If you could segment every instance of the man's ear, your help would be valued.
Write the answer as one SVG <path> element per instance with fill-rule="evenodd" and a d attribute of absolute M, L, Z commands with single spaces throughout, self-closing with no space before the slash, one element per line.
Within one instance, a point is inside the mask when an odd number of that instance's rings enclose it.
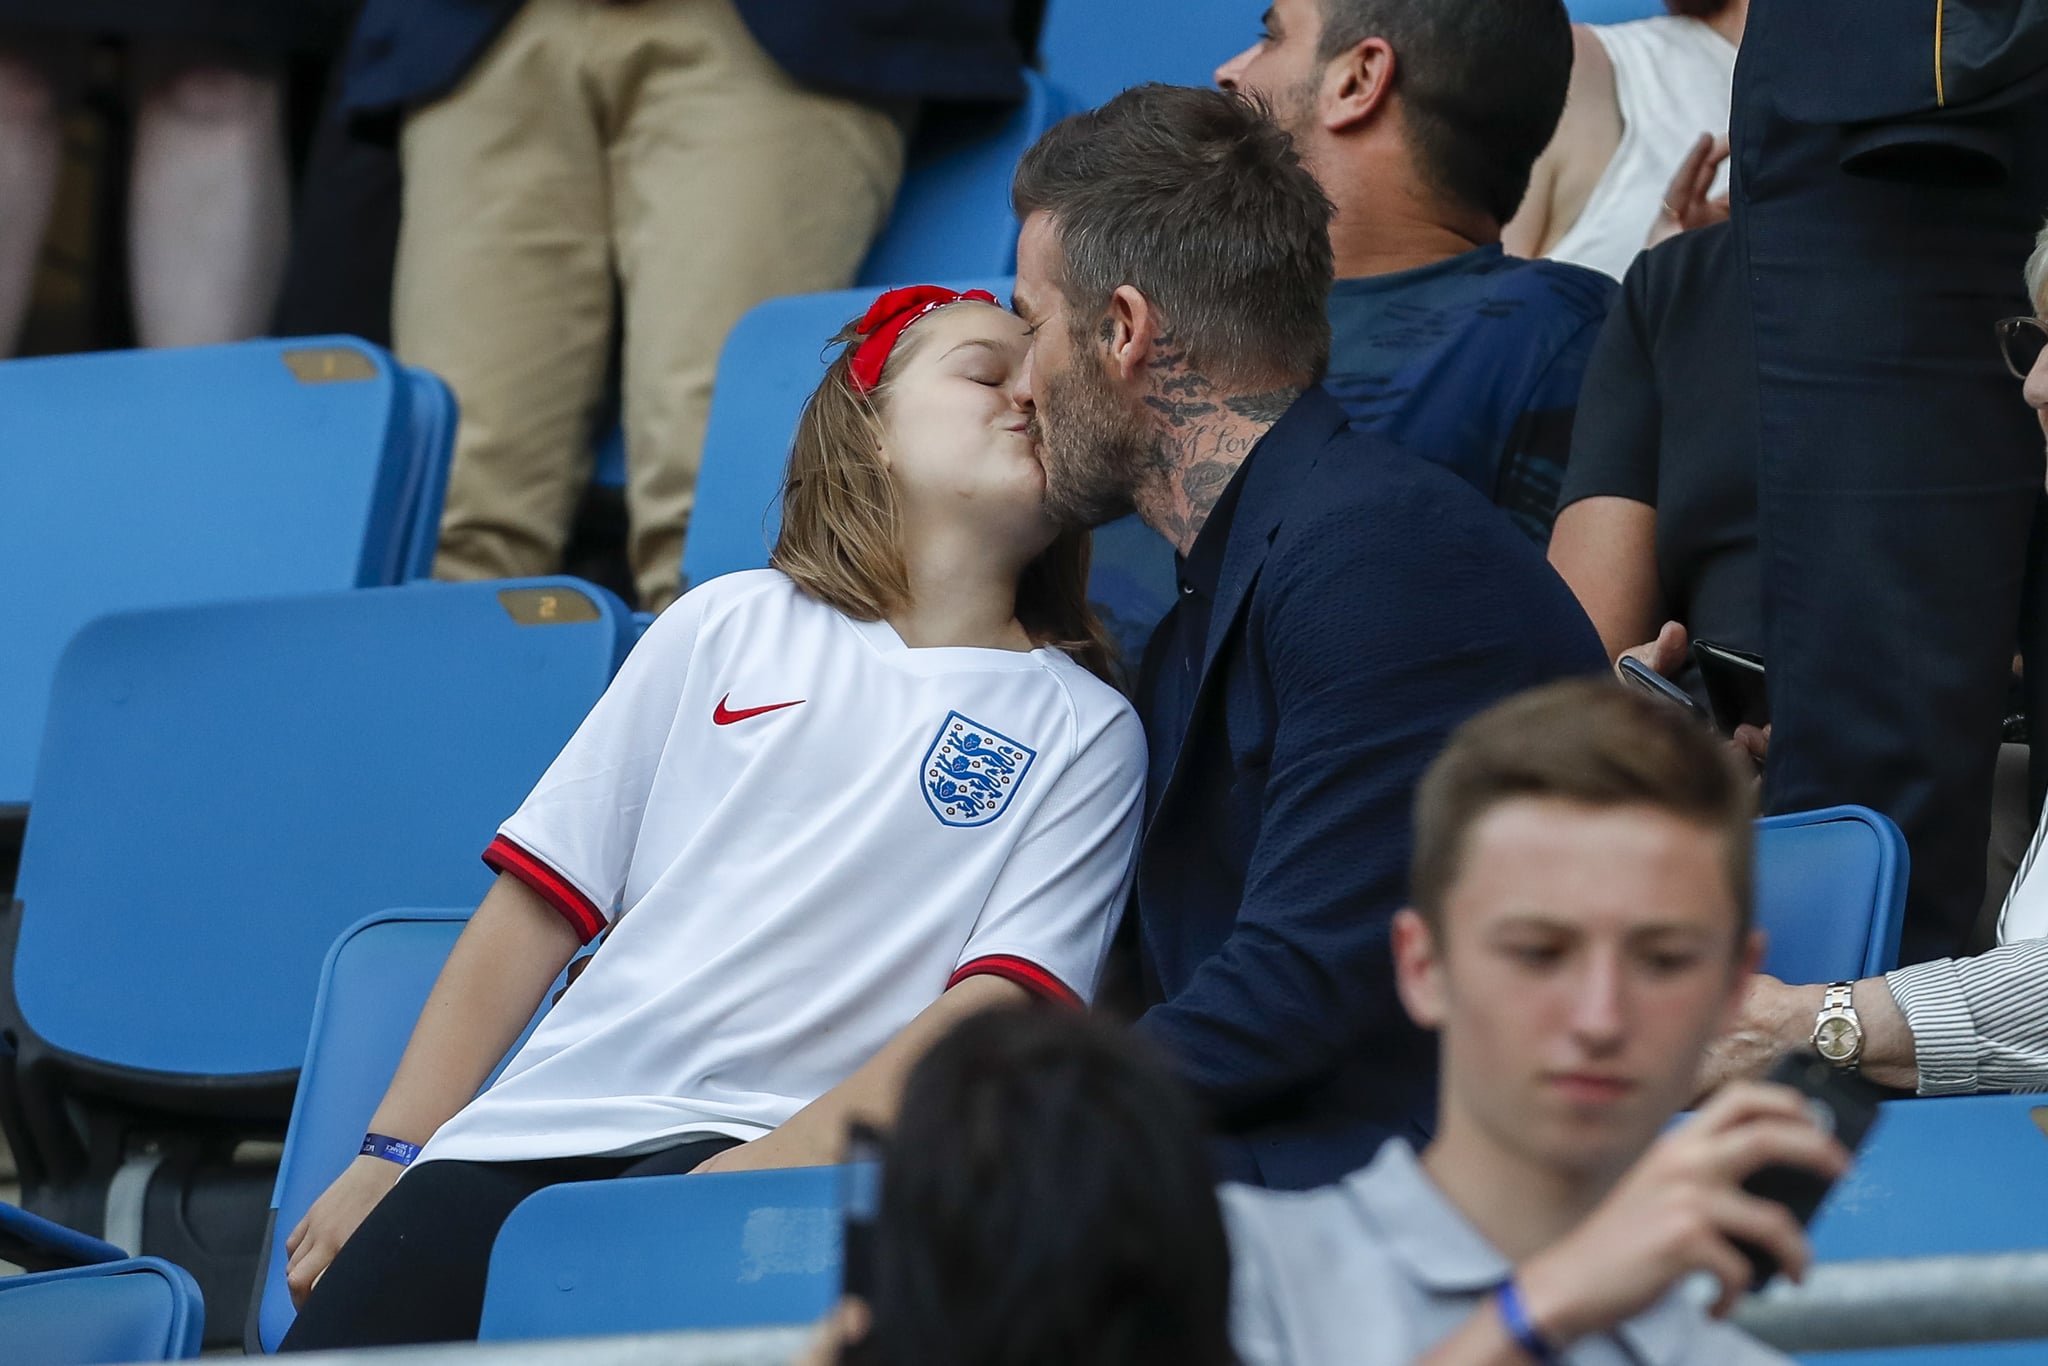
<path fill-rule="evenodd" d="M 1427 1029 L 1440 1028 L 1447 1012 L 1440 948 L 1429 922 L 1413 908 L 1402 908 L 1396 915 L 1391 926 L 1391 945 L 1399 996 L 1410 1017 L 1420 1026 Z"/>
<path fill-rule="evenodd" d="M 1327 64 L 1319 92 L 1318 118 L 1326 130 L 1333 133 L 1351 132 L 1371 121 L 1389 105 L 1397 66 L 1397 57 L 1387 40 L 1375 37 L 1363 40 Z"/>
<path fill-rule="evenodd" d="M 1133 286 L 1123 284 L 1114 291 L 1098 328 L 1096 340 L 1103 348 L 1106 365 L 1113 376 L 1128 384 L 1144 373 L 1153 356 L 1156 329 L 1160 322 L 1159 312 L 1142 292 Z"/>

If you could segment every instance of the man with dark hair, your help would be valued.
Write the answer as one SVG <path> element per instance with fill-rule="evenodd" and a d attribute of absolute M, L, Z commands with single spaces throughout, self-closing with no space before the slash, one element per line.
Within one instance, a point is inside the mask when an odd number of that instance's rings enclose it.
<path fill-rule="evenodd" d="M 1326 387 L 1359 427 L 1459 473 L 1504 509 L 1533 541 L 1546 543 L 1566 460 L 1581 374 L 1616 285 L 1596 271 L 1505 256 L 1500 242 L 1563 108 L 1572 65 L 1571 27 L 1560 0 L 1273 0 L 1260 41 L 1217 71 L 1222 88 L 1265 100 L 1336 207 L 1331 232 L 1337 281 L 1327 305 L 1335 339 Z"/>
<path fill-rule="evenodd" d="M 1245 1366 L 1405 1363 L 1451 1366 L 1593 1360 L 1732 1366 L 1785 1360 L 1709 1317 L 1725 1314 L 1748 1288 L 1752 1270 L 1739 1244 L 1756 1244 L 1797 1278 L 1810 1255 L 1804 1232 L 1787 1208 L 1740 1189 L 1751 1172 L 1779 1162 L 1838 1177 L 1849 1159 L 1790 1088 L 1749 1083 L 1730 1088 L 1670 1136 L 1657 1136 L 1688 1099 L 1706 1046 L 1734 1015 L 1763 946 L 1751 924 L 1753 779 L 1681 712 L 1607 681 L 1578 679 L 1508 701 L 1461 727 L 1422 780 L 1416 801 L 1413 906 L 1395 917 L 1393 939 L 1400 994 L 1411 1016 L 1442 1038 L 1441 1103 L 1435 1138 L 1420 1154 L 1398 1140 L 1341 1185 L 1302 1196 L 1227 1189 L 1233 1244 L 1234 1333 Z M 1711 1312 L 1677 1288 L 1697 1271 L 1719 1282 Z"/>
<path fill-rule="evenodd" d="M 1388 1135 L 1423 1133 L 1433 1109 L 1433 1054 L 1393 1001 L 1387 927 L 1404 894 L 1411 787 L 1452 726 L 1505 695 L 1564 674 L 1605 668 L 1597 637 L 1562 582 L 1506 520 L 1456 477 L 1357 432 L 1317 384 L 1328 341 L 1329 204 L 1283 134 L 1251 104 L 1218 92 L 1146 85 L 1056 127 L 1023 159 L 1013 194 L 1023 225 L 1015 303 L 1035 335 L 1018 393 L 1040 429 L 1049 505 L 1067 520 L 1098 524 L 1134 511 L 1178 551 L 1180 597 L 1147 648 L 1139 690 L 1152 759 L 1134 908 L 1144 1011 L 1139 1023 L 1208 1104 L 1219 1128 L 1218 1165 L 1231 1178 L 1293 1188 L 1327 1182 L 1362 1164 Z"/>

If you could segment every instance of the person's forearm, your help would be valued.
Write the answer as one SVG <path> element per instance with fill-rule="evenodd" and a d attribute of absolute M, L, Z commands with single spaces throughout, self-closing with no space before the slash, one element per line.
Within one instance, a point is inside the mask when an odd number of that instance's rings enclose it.
<path fill-rule="evenodd" d="M 1918 1084 L 1915 1042 L 1907 1021 L 1882 976 L 1860 980 L 1853 984 L 1852 1001 L 1863 1031 L 1864 1047 L 1858 1070 L 1880 1085 L 1912 1091 Z M 1809 1046 L 1827 988 L 1825 984 L 1780 985 L 1770 991 L 1770 1000 L 1761 1007 L 1768 1012 L 1769 1032 L 1784 1051 Z"/>
<path fill-rule="evenodd" d="M 461 934 L 427 1000 L 393 1080 L 372 1119 L 371 1131 L 422 1144 L 472 1099 L 538 1008 L 546 991 L 579 947 L 578 935 L 563 916 L 516 877 L 502 873 Z"/>
<path fill-rule="evenodd" d="M 1023 1005 L 1033 998 L 1023 987 L 1002 978 L 982 974 L 964 980 L 923 1011 L 862 1066 L 765 1137 L 721 1157 L 713 1165 L 728 1169 L 747 1165 L 800 1166 L 830 1165 L 841 1160 L 846 1127 L 856 1122 L 883 1127 L 892 1125 L 908 1074 L 929 1049 L 968 1016 L 990 1009 Z"/>

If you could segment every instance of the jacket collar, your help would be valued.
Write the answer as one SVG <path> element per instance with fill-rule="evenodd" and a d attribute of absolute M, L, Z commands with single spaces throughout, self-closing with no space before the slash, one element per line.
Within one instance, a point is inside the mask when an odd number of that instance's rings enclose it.
<path fill-rule="evenodd" d="M 1348 415 L 1318 386 L 1307 389 L 1260 439 L 1247 456 L 1206 634 L 1204 653 L 1189 714 L 1191 727 L 1200 716 L 1217 658 L 1228 641 L 1304 475 L 1312 469 L 1330 440 L 1348 427 Z M 1176 755 L 1165 789 L 1153 807 L 1154 821 L 1181 780 L 1187 749 L 1187 733 L 1176 738 Z"/>
<path fill-rule="evenodd" d="M 1318 386 L 1306 390 L 1261 438 L 1249 454 L 1210 618 L 1205 651 L 1198 677 L 1197 694 L 1205 687 L 1216 659 L 1257 578 L 1303 474 L 1314 466 L 1328 440 L 1348 426 L 1348 415 Z"/>

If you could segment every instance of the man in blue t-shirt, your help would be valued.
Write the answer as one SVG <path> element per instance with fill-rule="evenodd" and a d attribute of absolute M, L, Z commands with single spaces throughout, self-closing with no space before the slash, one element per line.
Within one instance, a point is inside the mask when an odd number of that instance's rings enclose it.
<path fill-rule="evenodd" d="M 1332 236 L 1338 278 L 1329 303 L 1334 347 L 1325 387 L 1349 412 L 1355 427 L 1384 434 L 1411 452 L 1456 470 L 1501 506 L 1534 541 L 1545 544 L 1556 509 L 1584 365 L 1618 286 L 1599 271 L 1506 256 L 1499 242 L 1562 111 L 1573 60 L 1569 19 L 1557 0 L 1272 0 L 1260 41 L 1217 71 L 1220 86 L 1267 102 L 1336 207 Z"/>

